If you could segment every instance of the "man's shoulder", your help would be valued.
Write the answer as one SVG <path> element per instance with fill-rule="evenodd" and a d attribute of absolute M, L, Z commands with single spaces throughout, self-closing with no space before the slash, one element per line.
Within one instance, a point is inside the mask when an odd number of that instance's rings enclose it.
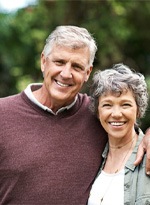
<path fill-rule="evenodd" d="M 78 95 L 79 99 L 88 103 L 90 103 L 90 99 L 92 98 L 85 93 L 79 93 Z"/>
<path fill-rule="evenodd" d="M 0 98 L 0 109 L 1 107 L 5 108 L 12 107 L 18 103 L 21 96 L 21 93 L 19 93 L 17 94 L 8 96 Z"/>
<path fill-rule="evenodd" d="M 78 106 L 81 108 L 82 112 L 86 112 L 86 115 L 88 115 L 88 114 L 92 116 L 94 116 L 95 119 L 95 116 L 91 109 L 91 97 L 87 95 L 89 94 L 83 93 L 79 93 L 78 96 Z"/>
<path fill-rule="evenodd" d="M 15 94 L 3 97 L 0 98 L 0 102 L 7 102 L 12 100 L 18 97 L 18 95 L 19 97 L 21 93 L 17 93 L 19 94 Z"/>

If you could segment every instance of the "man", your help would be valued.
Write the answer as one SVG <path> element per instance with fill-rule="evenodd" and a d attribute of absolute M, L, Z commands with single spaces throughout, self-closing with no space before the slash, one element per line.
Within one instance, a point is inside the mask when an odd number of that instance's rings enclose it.
<path fill-rule="evenodd" d="M 86 204 L 90 189 L 92 183 L 101 163 L 101 154 L 107 140 L 105 133 L 97 119 L 91 113 L 89 109 L 90 98 L 85 94 L 79 93 L 83 85 L 88 79 L 92 70 L 95 53 L 97 48 L 94 40 L 86 29 L 73 26 L 59 26 L 51 34 L 48 38 L 41 56 L 41 71 L 43 72 L 44 80 L 42 84 L 31 84 L 20 94 L 1 99 L 0 104 L 1 119 L 0 124 L 1 128 L 0 137 L 0 204 L 23 204 L 78 205 L 82 205 Z"/>

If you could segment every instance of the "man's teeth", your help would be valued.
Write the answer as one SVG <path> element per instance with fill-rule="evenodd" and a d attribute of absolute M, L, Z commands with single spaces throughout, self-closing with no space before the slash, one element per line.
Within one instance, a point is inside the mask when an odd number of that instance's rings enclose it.
<path fill-rule="evenodd" d="M 63 87 L 68 87 L 70 85 L 64 84 L 62 83 L 57 81 L 57 84 Z"/>
<path fill-rule="evenodd" d="M 116 126 L 121 126 L 125 123 L 123 122 L 110 122 L 111 125 Z"/>

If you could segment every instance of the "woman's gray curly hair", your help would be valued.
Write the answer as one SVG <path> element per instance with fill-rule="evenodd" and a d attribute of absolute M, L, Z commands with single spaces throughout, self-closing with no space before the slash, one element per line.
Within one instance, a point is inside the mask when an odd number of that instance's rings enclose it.
<path fill-rule="evenodd" d="M 93 81 L 91 86 L 90 93 L 92 98 L 91 109 L 94 113 L 98 114 L 98 103 L 99 97 L 105 93 L 109 92 L 114 93 L 118 93 L 120 96 L 124 90 L 131 90 L 135 99 L 137 105 L 138 111 L 138 118 L 142 118 L 144 116 L 146 109 L 148 105 L 148 97 L 147 84 L 146 84 L 144 76 L 140 73 L 136 72 L 125 65 L 120 63 L 121 64 L 115 64 L 112 68 L 101 71 L 100 70 L 96 72 L 93 76 Z"/>

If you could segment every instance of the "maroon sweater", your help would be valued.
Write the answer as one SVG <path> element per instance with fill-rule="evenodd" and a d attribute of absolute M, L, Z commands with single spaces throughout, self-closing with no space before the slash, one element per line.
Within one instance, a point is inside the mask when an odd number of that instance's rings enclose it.
<path fill-rule="evenodd" d="M 63 112 L 55 116 L 43 110 L 28 99 L 24 92 L 20 94 L 9 97 L 0 99 L 0 204 L 29 205 L 85 205 L 88 197 L 92 182 L 99 168 L 101 161 L 101 155 L 107 139 L 103 130 L 98 120 L 93 116 L 89 110 L 89 97 L 85 94 L 79 94 L 76 104 L 69 110 Z"/>

